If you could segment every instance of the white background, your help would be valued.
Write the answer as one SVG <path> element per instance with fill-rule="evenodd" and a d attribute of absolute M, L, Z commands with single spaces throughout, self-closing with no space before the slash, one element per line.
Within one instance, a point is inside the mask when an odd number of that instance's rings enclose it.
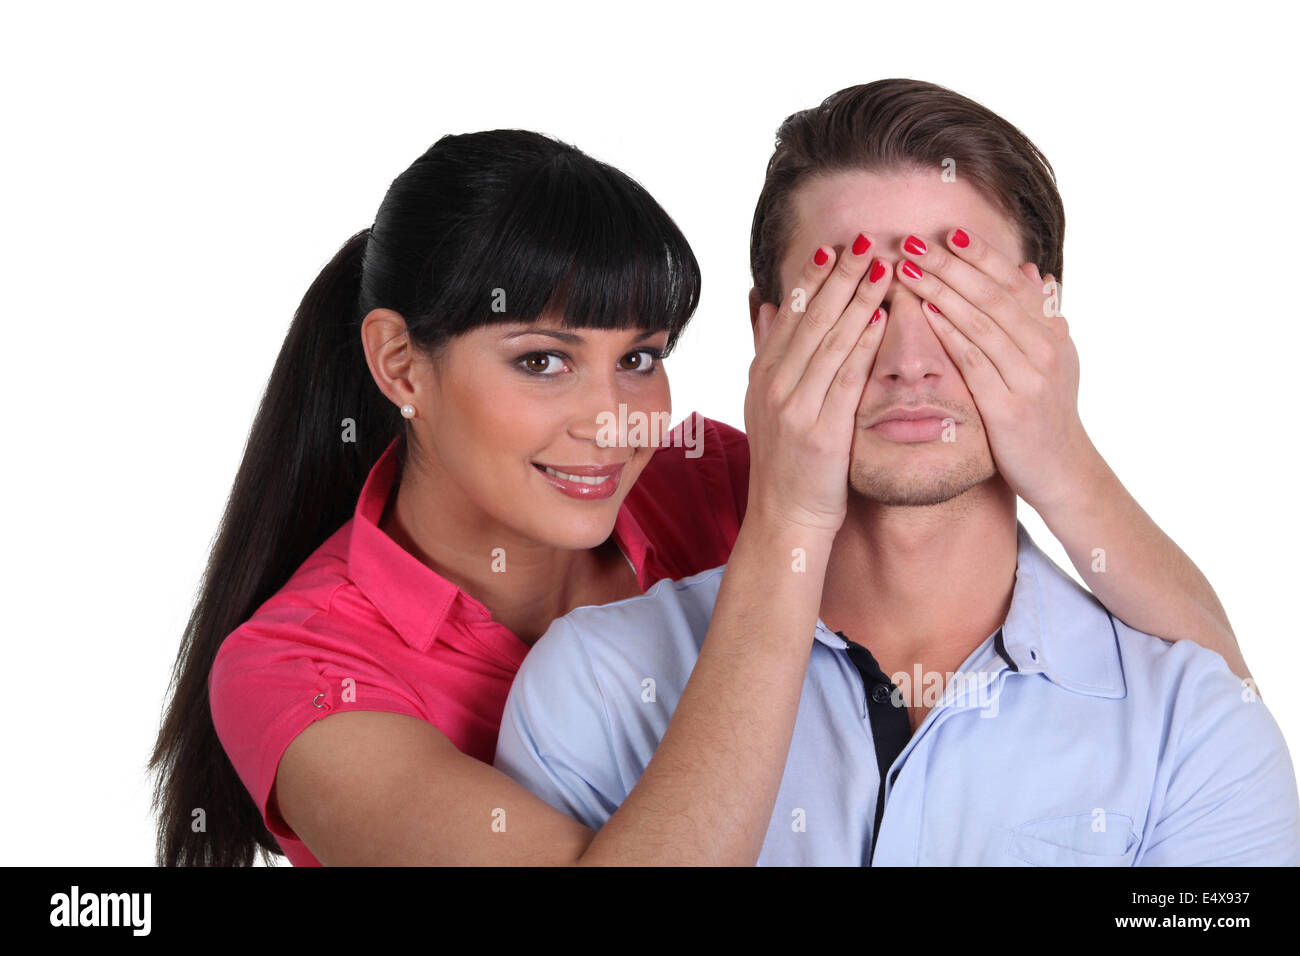
<path fill-rule="evenodd" d="M 4 669 L 0 864 L 152 864 L 153 830 L 144 769 L 161 715 L 170 668 L 255 409 L 294 309 L 317 273 L 346 238 L 371 221 L 389 182 L 442 134 L 514 126 L 554 134 L 639 179 L 676 220 L 693 245 L 705 275 L 703 301 L 669 366 L 676 422 L 692 409 L 743 427 L 743 394 L 752 348 L 747 312 L 749 227 L 777 125 L 843 87 L 897 75 L 934 81 L 982 102 L 1027 132 L 1055 165 L 1068 216 L 1064 307 L 1082 360 L 1082 417 L 1097 447 L 1150 514 L 1200 565 L 1219 593 L 1271 711 L 1300 755 L 1300 705 L 1289 684 L 1297 666 L 1296 368 L 1300 342 L 1292 272 L 1300 225 L 1296 167 L 1294 31 L 1274 19 L 1285 4 L 1236 2 L 1230 8 L 1089 3 L 1067 13 L 1041 4 L 743 4 L 433 4 L 55 4 L 8 8 L 0 35 L 5 140 L 0 181 L 5 322 Z M 1028 530 L 1061 566 L 1070 563 L 1033 514 L 1021 507 Z"/>

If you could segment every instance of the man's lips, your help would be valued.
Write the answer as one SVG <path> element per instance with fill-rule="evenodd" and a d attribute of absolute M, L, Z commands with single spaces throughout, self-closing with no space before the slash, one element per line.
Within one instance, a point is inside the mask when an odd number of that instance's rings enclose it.
<path fill-rule="evenodd" d="M 883 437 L 895 441 L 908 443 L 931 441 L 941 437 L 945 428 L 956 423 L 956 419 L 950 412 L 931 406 L 921 406 L 903 407 L 899 406 L 889 410 L 875 420 L 868 429 Z"/>
<path fill-rule="evenodd" d="M 957 420 L 952 413 L 933 406 L 898 406 L 884 413 L 872 422 L 871 427 L 890 421 L 922 421 L 932 419 L 942 420 L 946 419 Z"/>

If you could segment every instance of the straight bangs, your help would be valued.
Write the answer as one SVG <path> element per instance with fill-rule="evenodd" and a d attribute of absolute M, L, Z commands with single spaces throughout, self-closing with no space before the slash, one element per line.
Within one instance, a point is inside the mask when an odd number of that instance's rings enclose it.
<path fill-rule="evenodd" d="M 564 329 L 668 331 L 665 353 L 670 351 L 700 302 L 700 269 L 690 246 L 672 219 L 640 185 L 614 168 L 583 155 L 558 154 L 516 179 L 494 205 L 499 210 L 481 246 L 469 251 L 437 296 L 442 315 L 453 335 L 486 324 L 536 321 L 544 315 L 560 317 Z"/>

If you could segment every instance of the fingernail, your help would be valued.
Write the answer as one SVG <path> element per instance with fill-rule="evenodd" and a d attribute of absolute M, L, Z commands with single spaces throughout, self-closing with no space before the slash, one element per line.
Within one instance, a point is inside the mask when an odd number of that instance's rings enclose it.
<path fill-rule="evenodd" d="M 900 267 L 900 271 L 909 278 L 916 279 L 922 278 L 922 273 L 919 268 L 909 261 L 905 261 Z"/>
<path fill-rule="evenodd" d="M 922 240 L 910 234 L 904 244 L 904 249 L 908 252 L 914 255 L 924 255 L 927 251 L 926 245 Z"/>
<path fill-rule="evenodd" d="M 927 301 L 925 304 L 930 311 L 938 315 L 940 311 L 936 306 L 931 303 Z"/>
<path fill-rule="evenodd" d="M 816 265 L 820 266 L 825 264 L 830 256 L 828 254 L 824 249 L 819 247 L 814 257 L 814 261 Z"/>
<path fill-rule="evenodd" d="M 879 321 L 883 316 L 884 314 L 882 309 L 878 307 L 873 314 L 872 318 L 868 321 L 868 326 L 872 325 Z"/>
<path fill-rule="evenodd" d="M 852 249 L 853 254 L 859 256 L 863 254 L 870 248 L 871 244 L 870 240 L 862 234 L 859 234 L 853 244 Z"/>
<path fill-rule="evenodd" d="M 955 246 L 962 248 L 968 247 L 970 242 L 969 236 L 963 230 L 959 228 L 954 233 L 952 237 L 952 241 Z"/>
<path fill-rule="evenodd" d="M 869 281 L 874 283 L 879 281 L 884 275 L 886 271 L 885 266 L 877 259 L 873 264 L 869 273 Z"/>

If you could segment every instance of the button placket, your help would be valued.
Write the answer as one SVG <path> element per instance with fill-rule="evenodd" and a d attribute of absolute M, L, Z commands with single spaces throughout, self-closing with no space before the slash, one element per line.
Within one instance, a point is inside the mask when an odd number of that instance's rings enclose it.
<path fill-rule="evenodd" d="M 951 684 L 945 691 L 940 701 L 928 714 L 891 766 L 886 782 L 885 790 L 886 810 L 888 797 L 891 793 L 895 782 L 904 765 L 914 750 L 921 745 L 922 741 L 933 733 L 935 729 L 954 714 L 971 708 L 964 706 L 957 706 L 950 700 Z M 992 672 L 986 683 L 990 683 L 1002 674 L 1004 680 L 1009 670 L 1004 664 L 998 671 Z"/>

